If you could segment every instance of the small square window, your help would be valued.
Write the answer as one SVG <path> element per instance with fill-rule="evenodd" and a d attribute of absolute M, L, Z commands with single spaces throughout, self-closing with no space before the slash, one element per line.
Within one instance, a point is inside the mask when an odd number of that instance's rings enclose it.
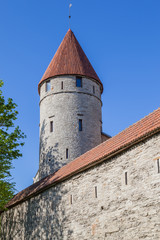
<path fill-rule="evenodd" d="M 46 92 L 48 92 L 51 88 L 50 81 L 46 81 Z"/>
<path fill-rule="evenodd" d="M 82 131 L 82 119 L 79 119 L 79 131 Z"/>
<path fill-rule="evenodd" d="M 82 78 L 80 77 L 76 77 L 76 87 L 82 87 Z"/>

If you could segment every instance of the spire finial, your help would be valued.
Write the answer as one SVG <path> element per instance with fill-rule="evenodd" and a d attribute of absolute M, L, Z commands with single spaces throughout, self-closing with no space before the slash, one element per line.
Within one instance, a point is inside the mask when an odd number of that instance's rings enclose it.
<path fill-rule="evenodd" d="M 69 5 L 69 29 L 70 27 L 70 20 L 71 18 L 70 9 L 72 6 L 71 2 Z"/>

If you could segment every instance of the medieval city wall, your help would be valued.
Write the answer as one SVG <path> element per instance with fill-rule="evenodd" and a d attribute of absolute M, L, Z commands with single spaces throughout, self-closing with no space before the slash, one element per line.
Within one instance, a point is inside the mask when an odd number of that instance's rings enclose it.
<path fill-rule="evenodd" d="M 101 128 L 102 124 L 101 107 L 101 98 L 100 85 L 92 79 L 86 78 L 82 78 L 82 87 L 76 87 L 76 76 L 61 76 L 50 79 L 51 89 L 46 93 L 46 83 L 44 82 L 40 88 L 40 165 L 39 169 L 40 179 L 52 173 L 64 165 L 101 143 Z M 79 119 L 82 119 L 82 131 L 79 131 Z M 53 121 L 53 131 L 50 133 L 50 122 Z M 66 149 L 68 153 L 66 158 Z M 61 89 L 62 85 L 63 81 L 63 89 Z M 92 91 L 94 86 L 94 92 Z"/>
<path fill-rule="evenodd" d="M 160 240 L 160 173 L 158 173 L 157 160 L 160 156 L 160 134 L 157 134 L 152 137 L 136 145 L 124 152 L 92 168 L 74 176 L 67 180 L 16 206 L 2 214 L 2 240 L 31 240 L 35 239 L 60 240 L 105 240 L 138 240 L 142 239 L 149 240 Z"/>

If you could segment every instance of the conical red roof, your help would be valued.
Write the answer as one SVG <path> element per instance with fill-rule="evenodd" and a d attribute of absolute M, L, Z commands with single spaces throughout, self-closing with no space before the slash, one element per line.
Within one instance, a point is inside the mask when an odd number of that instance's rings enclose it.
<path fill-rule="evenodd" d="M 69 29 L 64 38 L 56 53 L 50 63 L 41 80 L 38 86 L 38 90 L 39 88 L 41 83 L 48 78 L 60 75 L 79 75 L 89 77 L 94 79 L 98 81 L 101 85 L 101 89 L 103 92 L 103 86 L 99 78 L 93 68 L 87 57 L 84 52 L 71 29 Z"/>

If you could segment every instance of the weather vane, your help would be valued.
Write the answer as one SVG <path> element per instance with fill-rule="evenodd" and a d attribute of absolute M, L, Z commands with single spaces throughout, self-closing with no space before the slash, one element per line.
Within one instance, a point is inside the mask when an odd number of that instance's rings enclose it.
<path fill-rule="evenodd" d="M 69 5 L 69 29 L 70 27 L 70 20 L 71 18 L 70 9 L 72 6 L 71 2 Z"/>

